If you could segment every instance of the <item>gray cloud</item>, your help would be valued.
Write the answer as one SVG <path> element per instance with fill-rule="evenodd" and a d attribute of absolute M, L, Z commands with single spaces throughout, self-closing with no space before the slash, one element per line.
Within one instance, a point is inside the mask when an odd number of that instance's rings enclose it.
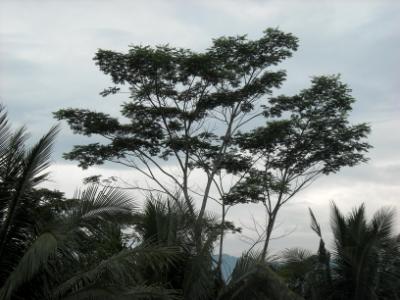
<path fill-rule="evenodd" d="M 109 79 L 98 71 L 91 58 L 98 48 L 126 51 L 129 44 L 167 44 L 190 48 L 200 51 L 209 46 L 211 38 L 226 35 L 247 34 L 254 39 L 267 27 L 276 27 L 293 33 L 300 38 L 300 49 L 293 57 L 278 67 L 287 69 L 288 79 L 279 93 L 294 93 L 307 86 L 312 75 L 341 73 L 343 80 L 349 84 L 357 101 L 351 118 L 352 122 L 369 122 L 372 128 L 370 141 L 374 148 L 370 153 L 371 160 L 368 164 L 344 170 L 338 174 L 322 178 L 296 198 L 280 215 L 281 226 L 276 234 L 296 229 L 289 237 L 274 241 L 272 245 L 275 250 L 296 245 L 315 248 L 317 239 L 309 229 L 306 205 L 315 208 L 321 218 L 325 232 L 329 233 L 329 201 L 335 200 L 345 211 L 364 201 L 371 212 L 383 205 L 400 206 L 398 202 L 400 173 L 399 96 L 400 39 L 399 22 L 400 4 L 394 1 L 200 1 L 129 1 L 125 0 L 105 1 L 0 1 L 0 100 L 7 106 L 14 124 L 26 124 L 35 138 L 44 133 L 50 125 L 55 123 L 51 113 L 59 108 L 68 107 L 90 108 L 116 114 L 124 98 L 120 96 L 103 99 L 97 93 L 111 84 Z M 107 174 L 120 173 L 129 178 L 133 172 L 110 166 L 83 172 L 72 163 L 62 162 L 61 153 L 70 149 L 73 144 L 86 143 L 88 139 L 75 136 L 64 126 L 57 145 L 52 186 L 70 192 L 80 183 L 81 178 L 89 174 L 103 172 Z M 248 223 L 251 212 L 261 221 L 264 215 L 255 206 L 242 206 L 232 210 L 231 219 Z M 229 237 L 226 244 L 230 253 L 238 254 L 246 245 L 233 237 Z"/>

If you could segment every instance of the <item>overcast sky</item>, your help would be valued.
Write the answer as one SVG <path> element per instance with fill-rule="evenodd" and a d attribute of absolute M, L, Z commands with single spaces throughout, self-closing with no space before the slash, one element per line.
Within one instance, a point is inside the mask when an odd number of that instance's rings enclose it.
<path fill-rule="evenodd" d="M 119 107 L 118 99 L 109 100 L 101 98 L 99 92 L 110 85 L 109 79 L 98 70 L 91 59 L 98 48 L 126 51 L 131 44 L 169 44 L 201 51 L 209 46 L 211 39 L 223 35 L 248 34 L 250 38 L 258 38 L 266 27 L 278 27 L 299 37 L 300 47 L 293 57 L 279 66 L 287 70 L 288 79 L 279 93 L 293 93 L 308 86 L 311 75 L 341 74 L 344 81 L 349 84 L 357 101 L 351 118 L 352 122 L 368 122 L 373 129 L 368 141 L 375 147 L 369 153 L 369 163 L 320 179 L 296 197 L 280 214 L 277 236 L 291 231 L 290 235 L 273 241 L 271 247 L 274 252 L 287 247 L 300 246 L 316 250 L 319 242 L 310 229 L 307 207 L 311 207 L 322 224 L 324 234 L 329 241 L 329 205 L 332 200 L 345 212 L 365 201 L 369 215 L 384 205 L 394 207 L 400 212 L 400 79 L 400 5 L 398 1 L 211 1 L 108 1 L 104 0 L 62 1 L 0 0 L 0 101 L 7 106 L 12 123 L 16 125 L 26 124 L 35 140 L 56 122 L 52 117 L 52 112 L 65 107 L 93 108 L 117 114 Z M 113 167 L 90 169 L 84 172 L 73 162 L 64 161 L 60 155 L 85 139 L 75 136 L 64 126 L 58 138 L 49 186 L 71 194 L 81 183 L 81 179 L 91 174 L 117 175 L 130 179 L 136 175 L 130 170 Z M 242 206 L 231 210 L 230 219 L 243 226 L 251 226 L 250 213 L 258 220 L 263 219 L 259 206 Z M 237 255 L 247 246 L 236 236 L 228 236 L 225 252 Z"/>

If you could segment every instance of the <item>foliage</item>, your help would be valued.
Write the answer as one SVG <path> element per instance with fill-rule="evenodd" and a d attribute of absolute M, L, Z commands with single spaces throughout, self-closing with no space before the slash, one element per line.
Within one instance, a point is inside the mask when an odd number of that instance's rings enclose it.
<path fill-rule="evenodd" d="M 317 232 L 321 239 L 320 246 L 317 254 L 313 255 L 306 250 L 298 249 L 288 249 L 283 254 L 283 264 L 278 272 L 286 279 L 289 286 L 307 299 L 357 300 L 366 299 L 398 299 L 400 291 L 400 275 L 399 271 L 400 243 L 399 236 L 393 233 L 394 225 L 394 214 L 392 210 L 382 209 L 375 213 L 370 221 L 366 220 L 364 204 L 353 210 L 348 216 L 344 216 L 333 203 L 332 208 L 332 228 L 334 236 L 334 250 L 330 253 L 326 250 L 321 234 L 320 227 L 313 213 L 311 212 L 313 230 Z"/>
<path fill-rule="evenodd" d="M 161 246 L 148 243 L 142 243 L 133 247 L 124 243 L 121 229 L 132 220 L 134 207 L 131 198 L 117 189 L 108 188 L 100 189 L 99 186 L 93 185 L 78 193 L 74 199 L 66 200 L 61 192 L 34 188 L 45 179 L 51 152 L 51 147 L 57 131 L 56 126 L 29 150 L 25 145 L 25 131 L 22 127 L 13 134 L 8 127 L 6 112 L 2 109 L 0 121 L 0 150 L 1 154 L 0 167 L 1 176 L 0 189 L 1 219 L 0 217 L 1 238 L 0 299 L 93 299 L 122 299 L 146 299 L 150 298 L 175 299 L 178 291 L 169 290 L 158 284 L 148 285 L 140 273 L 133 271 L 138 268 L 160 269 L 172 264 L 177 260 L 176 246 Z"/>
<path fill-rule="evenodd" d="M 110 76 L 115 86 L 103 91 L 101 96 L 107 96 L 122 92 L 130 94 L 129 99 L 121 105 L 121 119 L 101 112 L 73 108 L 61 109 L 54 114 L 57 119 L 66 121 L 75 133 L 88 136 L 97 135 L 103 137 L 103 141 L 86 145 L 77 145 L 63 157 L 77 161 L 84 168 L 109 161 L 133 168 L 153 183 L 150 187 L 137 186 L 129 187 L 165 194 L 177 201 L 176 190 L 188 204 L 195 199 L 200 200 L 200 209 L 197 216 L 195 234 L 197 239 L 201 239 L 202 223 L 212 188 L 216 188 L 219 194 L 216 200 L 222 205 L 223 223 L 229 205 L 251 202 L 263 202 L 268 216 L 263 254 L 264 258 L 279 209 L 300 190 L 321 174 L 336 172 L 342 167 L 355 165 L 366 160 L 364 154 L 370 147 L 365 138 L 370 128 L 365 124 L 350 125 L 348 118 L 354 100 L 347 85 L 341 82 L 339 76 L 321 76 L 312 78 L 311 87 L 295 95 L 271 97 L 273 89 L 280 87 L 286 76 L 285 72 L 274 67 L 297 50 L 298 39 L 292 35 L 276 29 L 266 29 L 261 39 L 249 40 L 246 36 L 222 37 L 214 40 L 209 48 L 200 53 L 185 49 L 167 46 L 132 46 L 126 54 L 107 50 L 98 50 L 94 59 L 101 71 Z M 191 175 L 194 170 L 203 171 L 205 183 L 201 188 L 195 188 L 194 179 Z M 172 160 L 179 169 L 172 172 L 163 160 Z M 221 258 L 224 233 L 222 228 L 220 242 L 220 254 Z M 265 124 L 251 130 L 249 125 Z M 234 183 L 226 189 L 227 181 Z M 122 90 L 125 85 L 129 91 Z"/>
<path fill-rule="evenodd" d="M 37 187 L 46 180 L 52 146 L 58 130 L 55 126 L 32 147 L 26 147 L 27 134 L 24 127 L 12 132 L 8 124 L 6 112 L 0 107 L 0 299 L 183 299 L 188 300 L 295 299 L 370 300 L 399 298 L 399 237 L 393 234 L 393 212 L 381 209 L 368 223 L 363 205 L 346 218 L 334 205 L 332 223 L 335 245 L 332 252 L 327 250 L 317 219 L 311 210 L 312 230 L 321 238 L 317 254 L 299 248 L 286 250 L 282 255 L 282 264 L 273 268 L 266 261 L 268 245 L 279 210 L 298 192 L 320 175 L 327 175 L 366 161 L 365 154 L 371 146 L 364 140 L 370 130 L 366 124 L 350 124 L 349 117 L 354 100 L 348 86 L 337 76 L 314 76 L 309 87 L 292 96 L 272 96 L 272 91 L 283 83 L 287 73 L 274 67 L 297 50 L 298 38 L 277 29 L 266 29 L 261 39 L 249 40 L 246 36 L 224 37 L 213 40 L 212 45 L 202 53 L 168 46 L 132 46 L 126 54 L 99 49 L 94 59 L 101 71 L 110 76 L 115 85 L 101 92 L 103 97 L 126 91 L 131 97 L 121 105 L 121 118 L 85 109 L 63 108 L 54 114 L 57 119 L 66 121 L 75 133 L 88 136 L 97 135 L 103 138 L 97 143 L 76 146 L 63 157 L 78 161 L 82 168 L 111 161 L 130 167 L 153 183 L 148 186 L 128 186 L 148 193 L 143 208 L 139 209 L 130 196 L 112 185 L 116 180 L 101 182 L 98 175 L 86 179 L 88 186 L 69 200 L 60 192 Z M 230 206 L 249 202 L 262 203 L 267 213 L 262 252 L 247 251 L 239 258 L 230 277 L 224 281 L 221 274 L 224 233 L 241 231 L 225 218 Z M 221 205 L 221 219 L 206 211 L 210 198 Z M 193 171 L 201 171 L 206 182 L 197 189 Z M 175 164 L 178 171 L 170 169 L 165 161 Z M 219 241 L 219 258 L 213 253 Z M 212 188 L 219 193 L 212 196 Z"/>

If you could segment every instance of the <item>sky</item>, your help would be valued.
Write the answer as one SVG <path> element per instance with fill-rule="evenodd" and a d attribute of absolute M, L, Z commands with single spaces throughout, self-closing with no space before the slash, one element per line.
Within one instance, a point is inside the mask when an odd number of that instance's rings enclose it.
<path fill-rule="evenodd" d="M 323 234 L 329 246 L 331 242 L 330 227 L 330 205 L 333 200 L 344 213 L 364 202 L 369 216 L 382 207 L 391 207 L 397 211 L 397 230 L 400 231 L 400 79 L 400 1 L 221 1 L 188 1 L 84 0 L 60 1 L 0 0 L 0 100 L 7 108 L 11 122 L 16 126 L 27 125 L 34 141 L 56 122 L 51 113 L 66 107 L 89 108 L 117 115 L 122 98 L 104 99 L 98 93 L 111 84 L 109 78 L 98 70 L 92 59 L 98 48 L 125 52 L 130 45 L 149 45 L 168 44 L 200 51 L 209 47 L 211 39 L 225 35 L 248 34 L 249 38 L 258 38 L 264 29 L 270 27 L 293 33 L 301 40 L 299 50 L 279 67 L 287 70 L 287 81 L 277 93 L 292 94 L 308 85 L 312 76 L 340 73 L 344 82 L 348 83 L 356 100 L 351 117 L 351 123 L 367 122 L 372 130 L 368 140 L 374 148 L 369 151 L 369 163 L 352 168 L 344 168 L 337 174 L 322 177 L 295 197 L 280 213 L 276 233 L 271 245 L 271 253 L 277 253 L 283 249 L 296 246 L 317 250 L 318 239 L 310 228 L 308 206 L 313 209 L 322 226 Z M 94 174 L 114 175 L 133 180 L 139 176 L 132 171 L 115 166 L 97 167 L 84 171 L 77 167 L 77 163 L 63 160 L 62 153 L 71 149 L 73 145 L 88 142 L 87 138 L 75 136 L 64 124 L 58 138 L 53 158 L 50 180 L 46 186 L 64 191 L 69 196 L 82 185 L 82 178 Z M 236 256 L 248 247 L 244 236 L 251 237 L 255 234 L 249 229 L 255 220 L 262 223 L 263 215 L 260 205 L 242 205 L 231 210 L 228 218 L 244 228 L 243 236 L 230 234 L 226 240 L 225 252 Z M 210 204 L 209 210 L 217 209 Z"/>

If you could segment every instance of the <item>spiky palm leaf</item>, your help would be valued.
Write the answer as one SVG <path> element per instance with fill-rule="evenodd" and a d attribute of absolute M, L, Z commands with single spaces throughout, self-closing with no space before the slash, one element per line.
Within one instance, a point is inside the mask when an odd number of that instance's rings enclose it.
<path fill-rule="evenodd" d="M 277 274 L 273 272 L 266 262 L 262 260 L 259 253 L 247 253 L 239 259 L 234 269 L 230 280 L 227 286 L 221 290 L 218 296 L 217 300 L 239 300 L 258 299 L 297 300 L 301 300 L 302 298 L 291 291 Z"/>
<path fill-rule="evenodd" d="M 79 244 L 91 237 L 93 231 L 96 227 L 96 223 L 110 221 L 117 222 L 121 216 L 128 216 L 132 214 L 132 205 L 131 198 L 125 194 L 114 189 L 106 188 L 101 190 L 96 186 L 91 186 L 80 194 L 82 198 L 75 202 L 76 205 L 68 212 L 51 221 L 50 223 L 42 225 L 42 233 L 37 237 L 8 278 L 0 291 L 1 299 L 9 299 L 15 290 L 16 292 L 20 286 L 32 279 L 39 272 L 45 270 L 51 270 L 51 264 L 57 263 L 53 260 L 62 259 L 67 260 L 68 255 L 71 256 L 69 261 L 73 261 L 78 249 Z"/>
<path fill-rule="evenodd" d="M 141 286 L 145 280 L 141 276 L 137 269 L 139 265 L 146 265 L 158 271 L 172 264 L 178 259 L 177 250 L 175 247 L 163 247 L 147 245 L 142 245 L 131 249 L 125 249 L 105 260 L 98 263 L 98 265 L 85 272 L 81 272 L 68 279 L 55 289 L 53 293 L 53 298 L 58 299 L 63 299 L 65 295 L 71 295 L 86 294 L 90 292 L 92 286 L 100 285 L 101 282 L 103 288 L 107 288 L 110 293 L 114 289 L 113 296 L 121 296 L 121 290 L 123 295 L 128 294 L 127 290 L 134 291 L 139 292 L 139 286 L 144 298 L 151 295 L 156 296 L 165 290 L 160 286 L 145 286 Z M 118 286 L 119 291 L 115 291 Z M 136 293 L 136 298 L 140 295 Z"/>
<path fill-rule="evenodd" d="M 213 229 L 212 221 L 208 214 L 204 219 L 204 230 L 199 241 L 195 241 L 194 236 L 194 225 L 197 219 L 194 207 L 190 202 L 165 199 L 151 195 L 145 204 L 144 211 L 139 216 L 139 222 L 137 226 L 138 231 L 144 241 L 148 241 L 162 245 L 168 246 L 173 245 L 179 247 L 181 259 L 177 266 L 171 268 L 163 275 L 159 274 L 155 276 L 150 271 L 147 277 L 152 278 L 153 282 L 163 281 L 175 288 L 183 290 L 183 295 L 185 299 L 209 299 L 213 296 L 215 286 L 214 281 L 215 276 L 213 268 L 212 250 L 219 231 Z"/>
<path fill-rule="evenodd" d="M 125 289 L 120 287 L 99 285 L 93 285 L 72 293 L 67 296 L 62 298 L 62 300 L 86 300 L 90 299 L 101 300 L 181 300 L 182 298 L 180 294 L 175 290 L 165 288 L 158 286 L 147 285 L 141 286 L 137 286 Z"/>
<path fill-rule="evenodd" d="M 400 246 L 400 242 L 393 233 L 394 215 L 393 211 L 386 209 L 382 209 L 375 214 L 369 223 L 366 219 L 365 208 L 363 204 L 358 208 L 353 210 L 349 216 L 345 217 L 333 203 L 332 210 L 332 225 L 334 233 L 334 240 L 335 244 L 334 255 L 334 266 L 335 278 L 334 283 L 336 290 L 340 289 L 342 293 L 348 299 L 394 299 L 399 296 L 400 280 L 399 266 Z"/>
<path fill-rule="evenodd" d="M 7 115 L 3 107 L 0 107 L 0 284 L 2 284 L 10 272 L 16 265 L 19 259 L 31 241 L 33 235 L 35 230 L 35 220 L 31 212 L 34 204 L 32 200 L 32 191 L 34 187 L 45 179 L 47 175 L 45 171 L 49 164 L 53 143 L 58 130 L 57 126 L 54 127 L 35 144 L 29 150 L 25 145 L 27 135 L 24 126 L 13 133 L 8 124 Z"/>

